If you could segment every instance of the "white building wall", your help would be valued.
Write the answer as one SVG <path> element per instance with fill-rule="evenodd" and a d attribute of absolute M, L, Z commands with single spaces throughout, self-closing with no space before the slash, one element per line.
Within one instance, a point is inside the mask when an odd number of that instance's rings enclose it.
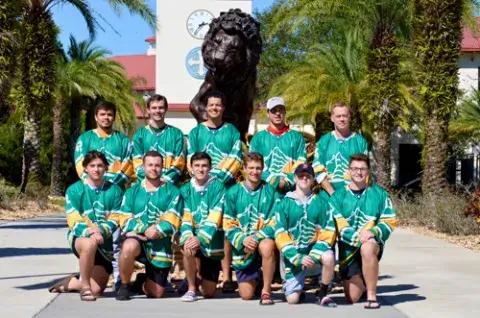
<path fill-rule="evenodd" d="M 463 92 L 465 97 L 472 93 L 473 89 L 478 89 L 479 72 L 480 62 L 480 56 L 474 53 L 462 53 L 459 60 L 458 64 L 459 68 L 459 89 Z"/>

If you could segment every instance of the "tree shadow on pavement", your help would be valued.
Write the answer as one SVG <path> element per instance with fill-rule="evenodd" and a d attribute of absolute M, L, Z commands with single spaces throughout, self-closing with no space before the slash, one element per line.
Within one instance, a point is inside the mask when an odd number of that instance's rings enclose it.
<path fill-rule="evenodd" d="M 426 297 L 416 294 L 400 294 L 396 295 L 382 295 L 378 297 L 384 300 L 383 301 L 392 306 L 396 305 L 400 303 L 411 302 L 418 301 L 422 301 L 426 300 Z"/>
<path fill-rule="evenodd" d="M 42 255 L 59 255 L 68 254 L 72 253 L 70 248 L 65 248 L 0 248 L 0 258 L 7 257 L 23 256 Z"/>
<path fill-rule="evenodd" d="M 26 290 L 34 290 L 45 289 L 45 292 L 48 293 L 48 291 L 47 289 L 64 277 L 59 277 L 61 278 L 56 278 L 46 282 L 38 283 L 29 285 L 17 286 L 16 287 L 16 288 Z"/>
<path fill-rule="evenodd" d="M 11 280 L 15 279 L 34 278 L 39 277 L 58 276 L 64 276 L 72 274 L 70 273 L 55 273 L 53 274 L 49 274 L 31 275 L 16 276 L 6 277 L 0 277 L 0 280 Z"/>
<path fill-rule="evenodd" d="M 419 288 L 418 287 L 418 286 L 411 284 L 399 284 L 397 285 L 383 285 L 377 286 L 377 294 L 379 295 L 384 293 L 388 293 L 405 291 L 415 289 Z"/>
<path fill-rule="evenodd" d="M 32 230 L 31 229 L 35 230 L 44 229 L 54 229 L 67 228 L 67 223 L 64 221 L 60 221 L 56 220 L 48 221 L 42 220 L 42 222 L 37 222 L 39 223 L 34 222 L 32 223 L 30 222 L 26 224 L 14 224 L 0 225 L 0 230 L 7 229 Z"/>

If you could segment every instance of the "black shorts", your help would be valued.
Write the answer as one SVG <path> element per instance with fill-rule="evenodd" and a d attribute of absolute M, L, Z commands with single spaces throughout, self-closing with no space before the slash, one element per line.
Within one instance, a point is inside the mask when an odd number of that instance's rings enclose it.
<path fill-rule="evenodd" d="M 97 249 L 95 256 L 94 263 L 95 266 L 100 266 L 104 268 L 107 273 L 109 275 L 113 273 L 113 269 L 112 262 L 104 257 L 101 252 Z M 79 255 L 75 248 L 75 244 L 77 237 L 73 237 L 72 244 L 72 250 L 77 258 L 79 258 Z"/>
<path fill-rule="evenodd" d="M 143 241 L 135 237 L 126 238 L 128 237 L 123 236 L 121 240 L 122 245 L 126 239 L 133 239 L 137 241 L 140 245 L 140 255 L 135 260 L 145 265 L 145 274 L 148 279 L 154 282 L 159 286 L 166 287 L 168 283 L 168 277 L 171 267 L 163 268 L 159 268 L 150 263 L 146 255 L 143 245 Z"/>
<path fill-rule="evenodd" d="M 340 273 L 342 280 L 348 280 L 352 278 L 353 276 L 358 275 L 363 275 L 362 268 L 362 259 L 361 254 L 359 249 L 354 257 L 354 259 L 348 266 L 348 267 L 343 270 L 340 271 Z M 380 248 L 378 255 L 377 254 L 378 261 L 380 261 L 382 257 L 383 253 L 383 248 L 381 245 Z"/>
<path fill-rule="evenodd" d="M 221 261 L 219 260 L 215 260 L 207 257 L 200 252 L 202 251 L 197 251 L 196 255 L 194 256 L 200 260 L 200 276 L 205 280 L 211 281 L 217 283 L 219 278 L 219 274 L 221 269 Z"/>

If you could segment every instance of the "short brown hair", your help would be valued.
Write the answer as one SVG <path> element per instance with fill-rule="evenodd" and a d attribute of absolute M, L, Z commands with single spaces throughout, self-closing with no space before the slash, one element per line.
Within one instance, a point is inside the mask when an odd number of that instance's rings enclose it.
<path fill-rule="evenodd" d="M 158 102 L 163 101 L 165 105 L 165 109 L 168 110 L 168 102 L 165 96 L 158 94 L 156 94 L 151 96 L 147 99 L 146 106 L 149 109 L 152 102 Z"/>
<path fill-rule="evenodd" d="M 330 107 L 329 111 L 331 115 L 332 114 L 334 109 L 334 108 L 341 107 L 346 107 L 349 111 L 351 115 L 352 113 L 352 111 L 349 105 L 342 101 L 339 101 L 335 103 Z"/>
<path fill-rule="evenodd" d="M 106 101 L 101 101 L 96 105 L 95 110 L 95 115 L 97 115 L 99 110 L 106 110 L 106 111 L 110 110 L 113 112 L 114 118 L 116 115 L 116 105 L 110 102 Z"/>
<path fill-rule="evenodd" d="M 109 165 L 108 160 L 107 160 L 105 155 L 102 153 L 96 150 L 91 151 L 87 152 L 82 162 L 83 169 L 84 168 L 86 168 L 90 162 L 91 162 L 96 159 L 100 159 L 103 162 L 107 169 L 108 169 Z"/>
<path fill-rule="evenodd" d="M 264 166 L 264 158 L 260 153 L 256 152 L 249 152 L 245 154 L 243 160 L 244 162 L 244 166 L 246 166 L 248 162 L 252 162 L 252 161 L 256 162 L 260 162 L 262 165 L 262 169 Z"/>
<path fill-rule="evenodd" d="M 368 156 L 362 153 L 357 153 L 359 154 L 355 154 L 351 156 L 350 155 L 349 166 L 350 166 L 353 161 L 361 161 L 366 163 L 368 168 L 370 169 L 370 161 Z"/>
<path fill-rule="evenodd" d="M 157 157 L 161 158 L 163 164 L 163 157 L 159 152 L 154 150 L 151 150 L 149 151 L 145 154 L 143 158 L 143 162 L 145 162 L 145 158 L 148 157 Z"/>

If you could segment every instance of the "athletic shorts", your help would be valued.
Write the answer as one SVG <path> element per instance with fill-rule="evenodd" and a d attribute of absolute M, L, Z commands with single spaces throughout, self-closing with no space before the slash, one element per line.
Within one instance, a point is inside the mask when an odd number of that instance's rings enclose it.
<path fill-rule="evenodd" d="M 353 261 L 346 268 L 342 270 L 340 270 L 340 273 L 342 280 L 348 280 L 354 276 L 357 275 L 363 275 L 362 268 L 362 259 L 360 251 L 357 251 Z M 383 247 L 380 246 L 380 250 L 377 256 L 379 262 L 381 260 L 383 253 Z"/>
<path fill-rule="evenodd" d="M 237 277 L 237 282 L 240 283 L 246 282 L 258 279 L 260 276 L 260 259 L 261 258 L 257 257 L 245 268 L 240 270 L 241 269 L 235 269 L 236 279 Z"/>
<path fill-rule="evenodd" d="M 128 238 L 124 236 L 121 240 L 121 243 L 125 242 L 126 239 L 133 239 L 137 241 L 140 245 L 141 250 L 140 255 L 135 260 L 145 265 L 145 273 L 147 278 L 162 287 L 166 287 L 168 283 L 168 277 L 171 267 L 164 268 L 160 268 L 155 266 L 151 264 L 146 255 L 143 246 L 143 241 L 135 237 Z"/>
<path fill-rule="evenodd" d="M 207 257 L 199 250 L 194 256 L 200 260 L 200 275 L 202 279 L 214 282 L 218 282 L 220 270 L 221 270 L 221 261 L 219 260 L 212 259 Z"/>
<path fill-rule="evenodd" d="M 112 262 L 104 257 L 102 253 L 101 253 L 98 248 L 95 255 L 94 264 L 96 266 L 100 266 L 104 268 L 107 273 L 109 275 L 113 273 L 113 269 Z M 75 244 L 77 237 L 73 237 L 72 244 L 71 248 L 77 258 L 79 258 L 79 255 L 75 248 Z"/>

